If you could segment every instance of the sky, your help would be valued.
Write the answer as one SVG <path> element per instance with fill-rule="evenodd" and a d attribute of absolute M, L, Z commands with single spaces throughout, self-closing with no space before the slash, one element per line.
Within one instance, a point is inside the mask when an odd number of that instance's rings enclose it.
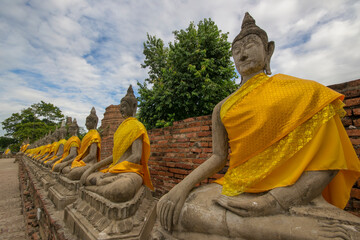
<path fill-rule="evenodd" d="M 271 62 L 272 74 L 281 73 L 312 80 L 328 85 L 360 79 L 360 1 L 333 0 L 163 0 L 36 0 L 0 0 L 0 122 L 34 103 L 42 101 L 49 102 L 60 108 L 64 115 L 76 118 L 79 125 L 84 128 L 86 119 L 93 105 L 101 121 L 106 107 L 112 104 L 118 104 L 131 83 L 137 96 L 137 82 L 143 82 L 147 75 L 147 69 L 140 68 L 144 60 L 143 45 L 148 33 L 162 39 L 166 43 L 174 41 L 173 31 L 187 28 L 191 21 L 196 24 L 205 18 L 211 18 L 223 33 L 229 32 L 228 39 L 230 43 L 239 32 L 244 14 L 248 12 L 256 19 L 256 24 L 266 31 L 270 40 L 275 41 L 275 51 Z M 0 136 L 5 133 L 0 127 Z"/>

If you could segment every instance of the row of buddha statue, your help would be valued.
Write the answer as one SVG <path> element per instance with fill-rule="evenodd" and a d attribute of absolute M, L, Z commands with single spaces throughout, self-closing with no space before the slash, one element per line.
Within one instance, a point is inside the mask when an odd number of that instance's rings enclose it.
<path fill-rule="evenodd" d="M 352 186 L 360 176 L 360 162 L 339 119 L 344 113 L 342 101 L 344 96 L 313 81 L 277 74 L 271 77 L 270 61 L 275 45 L 268 37 L 265 31 L 256 25 L 254 19 L 246 12 L 239 35 L 232 42 L 232 52 L 236 68 L 242 79 L 240 88 L 215 106 L 212 116 L 212 156 L 156 202 L 149 194 L 148 190 L 154 190 L 149 172 L 150 141 L 144 125 L 136 119 L 137 101 L 130 85 L 126 96 L 121 100 L 119 111 L 125 119 L 114 134 L 113 154 L 105 159 L 100 159 L 101 138 L 96 129 L 98 120 L 94 107 L 86 120 L 87 133 L 81 141 L 77 136 L 78 129 L 75 119 L 68 128 L 69 139 L 65 141 L 66 131 L 65 123 L 56 131 L 31 145 L 24 145 L 21 150 L 25 155 L 24 159 L 33 161 L 69 182 L 76 182 L 81 186 L 78 199 L 66 207 L 64 219 L 69 222 L 80 221 L 84 215 L 96 230 L 77 230 L 78 236 L 88 239 L 120 239 L 279 239 L 360 239 L 360 219 L 342 210 L 349 199 Z M 210 184 L 196 187 L 198 183 L 215 174 L 225 166 L 229 159 L 229 167 L 224 177 Z M 132 229 L 140 229 L 144 235 L 131 235 Z M 140 211 L 148 212 L 141 216 Z M 150 220 L 155 223 L 146 225 Z"/>

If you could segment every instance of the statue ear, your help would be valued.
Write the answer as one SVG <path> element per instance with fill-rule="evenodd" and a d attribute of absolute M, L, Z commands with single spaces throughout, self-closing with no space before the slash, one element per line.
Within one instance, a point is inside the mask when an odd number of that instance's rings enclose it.
<path fill-rule="evenodd" d="M 266 57 L 265 69 L 265 73 L 268 75 L 269 75 L 273 74 L 271 73 L 270 62 L 273 52 L 274 52 L 275 44 L 273 41 L 270 41 L 268 44 L 268 49 Z"/>

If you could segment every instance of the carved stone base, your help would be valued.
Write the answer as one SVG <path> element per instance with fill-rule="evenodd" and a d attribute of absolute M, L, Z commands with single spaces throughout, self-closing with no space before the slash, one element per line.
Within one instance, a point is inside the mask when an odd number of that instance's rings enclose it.
<path fill-rule="evenodd" d="M 156 202 L 152 197 L 150 192 L 146 187 L 142 186 L 133 199 L 127 202 L 121 203 L 114 203 L 102 197 L 97 194 L 84 189 L 80 189 L 80 198 L 75 202 L 65 208 L 64 219 L 66 225 L 72 233 L 81 239 L 92 240 L 98 239 L 107 240 L 123 239 L 134 240 L 143 240 L 147 239 L 155 222 L 156 214 L 155 210 L 156 206 Z"/>
<path fill-rule="evenodd" d="M 79 181 L 72 181 L 66 178 L 67 177 L 60 176 L 58 179 L 58 183 L 55 184 L 49 188 L 48 196 L 50 200 L 54 203 L 56 209 L 58 210 L 62 210 L 68 205 L 74 202 L 78 197 Z"/>

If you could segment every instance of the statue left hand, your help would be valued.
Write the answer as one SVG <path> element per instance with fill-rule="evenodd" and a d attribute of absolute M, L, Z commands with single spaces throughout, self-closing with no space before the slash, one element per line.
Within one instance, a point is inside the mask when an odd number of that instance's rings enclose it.
<path fill-rule="evenodd" d="M 217 200 L 213 200 L 221 206 L 238 215 L 244 217 L 250 217 L 265 216 L 283 213 L 284 211 L 275 198 L 270 194 L 264 194 L 264 195 L 252 197 L 253 198 L 245 198 L 241 195 L 232 197 L 221 195 Z"/>

